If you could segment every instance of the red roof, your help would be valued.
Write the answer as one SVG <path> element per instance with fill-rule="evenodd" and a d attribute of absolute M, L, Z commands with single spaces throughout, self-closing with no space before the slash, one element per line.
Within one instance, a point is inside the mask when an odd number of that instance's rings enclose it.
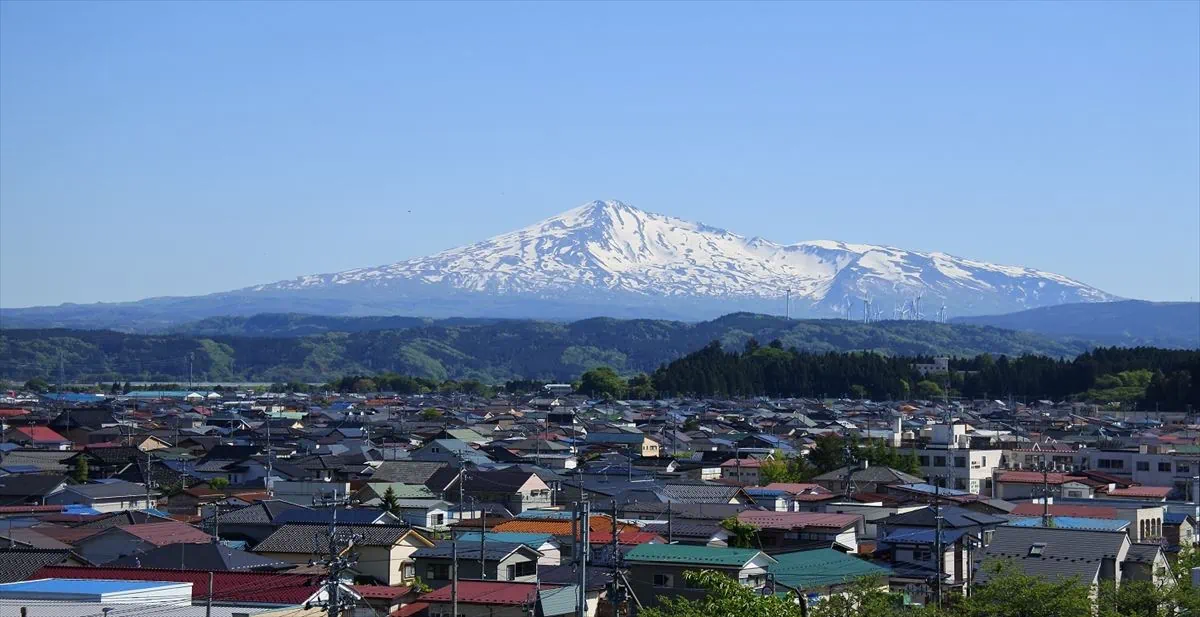
<path fill-rule="evenodd" d="M 792 529 L 813 527 L 822 528 L 841 529 L 854 524 L 862 519 L 861 515 L 847 514 L 797 512 L 747 511 L 740 512 L 737 517 L 740 522 L 751 524 L 761 528 L 780 529 Z"/>
<path fill-rule="evenodd" d="M 1164 499 L 1174 490 L 1170 487 L 1150 486 L 1137 486 L 1126 488 L 1116 488 L 1108 491 L 1108 497 L 1156 498 Z"/>
<path fill-rule="evenodd" d="M 186 523 L 171 521 L 170 522 L 152 523 L 125 525 L 118 527 L 123 531 L 135 536 L 146 542 L 159 546 L 164 546 L 172 544 L 199 543 L 208 543 L 213 540 L 210 535 Z"/>
<path fill-rule="evenodd" d="M 24 427 L 15 427 L 15 431 L 27 437 L 34 442 L 65 442 L 69 440 L 47 426 L 28 426 Z"/>
<path fill-rule="evenodd" d="M 28 415 L 31 413 L 27 410 L 23 409 L 0 409 L 0 417 L 8 418 Z"/>
<path fill-rule="evenodd" d="M 462 603 L 492 605 L 512 605 L 516 606 L 528 604 L 537 592 L 538 584 L 502 581 L 467 581 L 459 580 L 458 585 L 458 601 Z M 447 585 L 418 598 L 423 602 L 451 602 L 451 586 Z M 540 586 L 545 589 L 558 587 L 544 584 Z"/>
<path fill-rule="evenodd" d="M 1008 471 L 1003 473 L 997 478 L 997 482 L 1024 484 L 1043 484 L 1043 473 L 1034 471 Z M 1045 479 L 1048 484 L 1054 485 L 1058 485 L 1068 482 L 1083 482 L 1084 478 L 1061 473 L 1048 473 Z"/>
<path fill-rule="evenodd" d="M 391 600 L 409 593 L 412 587 L 404 586 L 366 585 L 352 585 L 353 590 L 368 599 Z"/>
<path fill-rule="evenodd" d="M 1054 516 L 1062 516 L 1107 519 L 1116 519 L 1118 515 L 1117 509 L 1109 507 L 1060 504 L 1050 504 L 1049 513 Z M 1040 516 L 1044 513 L 1042 504 L 1036 503 L 1020 503 L 1009 513 L 1014 515 L 1029 516 Z"/>
<path fill-rule="evenodd" d="M 322 577 L 298 574 L 259 572 L 213 571 L 213 596 L 216 601 L 258 603 L 290 606 L 303 603 L 321 590 Z M 27 579 L 56 578 L 192 582 L 193 600 L 206 599 L 209 571 L 141 568 L 87 567 L 49 566 L 40 569 Z"/>
<path fill-rule="evenodd" d="M 0 514 L 40 513 L 58 513 L 63 511 L 65 506 L 59 505 L 23 505 L 19 506 L 0 506 Z"/>
<path fill-rule="evenodd" d="M 404 606 L 390 613 L 389 617 L 413 617 L 421 614 L 429 608 L 429 604 L 424 602 L 416 602 Z"/>

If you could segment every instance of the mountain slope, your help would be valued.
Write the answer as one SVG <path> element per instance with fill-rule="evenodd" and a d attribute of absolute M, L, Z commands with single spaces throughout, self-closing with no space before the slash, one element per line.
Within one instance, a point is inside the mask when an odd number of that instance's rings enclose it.
<path fill-rule="evenodd" d="M 716 340 L 738 350 L 753 336 L 764 344 L 778 337 L 786 346 L 817 352 L 873 350 L 898 355 L 1043 353 L 1056 356 L 1074 356 L 1090 347 L 1084 341 L 1060 340 L 988 327 L 913 321 L 864 323 L 841 320 L 789 320 L 779 317 L 741 313 L 701 323 L 655 320 L 622 320 L 599 318 L 567 323 L 516 320 L 474 325 L 435 324 L 405 329 L 325 333 L 300 337 L 274 338 L 234 336 L 139 335 L 102 331 L 8 329 L 0 331 L 0 379 L 56 378 L 61 350 L 67 380 L 86 382 L 104 380 L 178 381 L 187 378 L 186 358 L 192 353 L 196 379 L 231 381 L 324 381 L 342 375 L 386 370 L 432 378 L 474 378 L 492 382 L 518 378 L 570 380 L 589 367 L 606 364 L 624 372 L 648 371 Z"/>
<path fill-rule="evenodd" d="M 1175 302 L 1171 303 L 1158 303 L 1132 300 L 1119 302 L 1090 304 L 1072 304 L 1039 308 L 1003 315 L 965 317 L 954 319 L 954 323 L 981 325 L 1031 332 L 1053 337 L 1069 336 L 1094 341 L 1101 344 L 1130 346 L 1143 345 L 1183 348 L 1200 348 L 1200 303 Z"/>
<path fill-rule="evenodd" d="M 1111 301 L 1115 297 L 1067 277 L 1035 269 L 991 264 L 935 252 L 923 253 L 891 247 L 821 241 L 781 244 L 760 238 L 750 238 L 681 219 L 646 212 L 616 201 L 595 201 L 527 227 L 474 244 L 384 266 L 309 276 L 196 298 L 159 298 L 133 303 L 0 310 L 4 327 L 56 326 L 149 329 L 205 317 L 276 312 L 300 312 L 331 315 L 407 315 L 570 319 L 597 315 L 704 319 L 735 311 L 782 313 L 789 290 L 795 316 L 860 316 L 869 310 L 873 318 L 916 317 L 934 318 L 944 305 L 949 315 L 991 314 L 1066 303 Z"/>

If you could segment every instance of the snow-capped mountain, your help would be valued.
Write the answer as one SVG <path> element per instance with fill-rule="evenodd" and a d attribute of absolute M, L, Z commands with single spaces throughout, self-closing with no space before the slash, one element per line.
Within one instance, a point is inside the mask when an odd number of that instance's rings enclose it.
<path fill-rule="evenodd" d="M 496 300 L 506 305 L 502 313 L 538 317 L 561 317 L 536 308 L 537 303 L 549 301 L 559 308 L 576 303 L 593 314 L 631 315 L 642 309 L 654 316 L 706 317 L 738 310 L 783 313 L 783 298 L 790 293 L 793 315 L 847 315 L 860 318 L 868 309 L 875 318 L 922 315 L 933 319 L 944 305 L 949 316 L 1000 313 L 1056 304 L 1115 300 L 1114 296 L 1064 276 L 1024 267 L 1003 266 L 937 253 L 914 252 L 892 247 L 824 241 L 783 244 L 760 238 L 751 238 L 673 217 L 649 213 L 617 201 L 594 201 L 530 226 L 474 244 L 384 266 L 311 276 L 241 290 L 244 294 L 364 297 L 374 307 L 391 298 L 419 311 L 422 299 L 466 298 L 483 306 L 460 306 L 460 314 L 487 314 L 479 309 Z"/>

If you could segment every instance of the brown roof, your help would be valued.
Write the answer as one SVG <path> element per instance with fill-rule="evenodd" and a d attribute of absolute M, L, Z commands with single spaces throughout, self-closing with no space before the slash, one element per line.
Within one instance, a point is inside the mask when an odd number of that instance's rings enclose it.
<path fill-rule="evenodd" d="M 212 537 L 208 534 L 184 523 L 171 521 L 169 522 L 127 525 L 118 528 L 123 531 L 137 537 L 146 542 L 159 546 L 165 546 L 171 544 L 196 543 L 207 543 L 212 541 Z"/>

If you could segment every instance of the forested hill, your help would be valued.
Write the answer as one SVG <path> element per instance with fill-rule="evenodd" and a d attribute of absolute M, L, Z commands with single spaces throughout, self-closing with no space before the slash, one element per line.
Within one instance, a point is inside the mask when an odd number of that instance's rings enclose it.
<path fill-rule="evenodd" d="M 817 354 L 752 343 L 741 351 L 731 351 L 712 344 L 656 370 L 650 379 L 657 394 L 709 396 L 790 396 L 813 397 L 838 396 L 892 400 L 911 398 L 935 399 L 947 394 L 971 398 L 1006 398 L 1010 396 L 1028 400 L 1083 400 L 1107 403 L 1136 403 L 1173 411 L 1200 407 L 1200 351 L 1147 348 L 1099 348 L 1066 360 L 1033 355 L 1011 358 L 986 355 L 952 360 L 950 373 L 930 376 L 920 375 L 909 358 L 871 354 Z"/>
<path fill-rule="evenodd" d="M 729 349 L 741 349 L 751 337 L 765 343 L 778 339 L 785 346 L 813 352 L 873 350 L 889 355 L 910 356 L 1038 353 L 1055 357 L 1073 357 L 1091 346 L 1075 339 L 1054 340 L 1041 336 L 980 326 L 951 325 L 914 321 L 896 321 L 867 324 L 843 320 L 796 320 L 742 313 L 700 323 L 648 320 L 593 319 L 569 323 L 516 320 L 457 325 L 437 324 L 404 329 L 325 333 L 291 338 L 183 335 L 136 335 L 105 331 L 0 329 L 0 379 L 57 378 L 61 350 L 67 380 L 77 382 L 119 380 L 176 381 L 187 378 L 189 354 L 196 380 L 227 381 L 324 381 L 343 375 L 389 371 L 441 380 L 450 378 L 500 382 L 513 378 L 567 380 L 592 367 L 605 365 L 625 374 L 648 372 L 717 340 Z"/>

